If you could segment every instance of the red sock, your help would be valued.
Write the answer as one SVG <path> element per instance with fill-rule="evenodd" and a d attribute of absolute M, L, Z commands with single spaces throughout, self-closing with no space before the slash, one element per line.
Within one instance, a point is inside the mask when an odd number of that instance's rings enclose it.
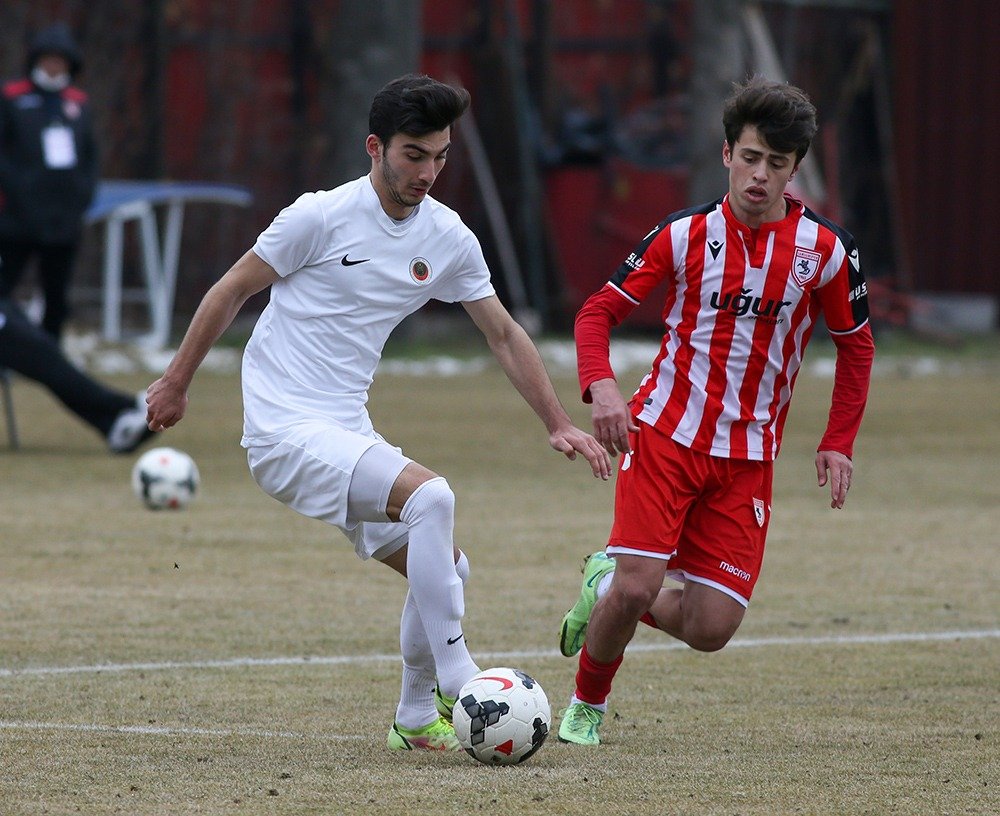
<path fill-rule="evenodd" d="M 613 679 L 623 659 L 623 654 L 610 664 L 599 663 L 591 658 L 585 644 L 580 654 L 579 667 L 576 677 L 576 697 L 581 701 L 594 705 L 601 705 L 605 703 L 610 692 Z"/>
<path fill-rule="evenodd" d="M 660 628 L 650 612 L 645 612 L 640 619 L 640 623 L 641 622 L 652 628 L 656 629 Z"/>

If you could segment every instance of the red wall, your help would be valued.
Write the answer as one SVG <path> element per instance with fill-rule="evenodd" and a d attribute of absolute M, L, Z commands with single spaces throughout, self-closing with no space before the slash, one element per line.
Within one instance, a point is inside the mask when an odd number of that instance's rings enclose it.
<path fill-rule="evenodd" d="M 999 204 L 1000 164 L 997 160 L 997 129 L 1000 124 L 1000 96 L 995 89 L 1000 72 L 1000 52 L 996 38 L 1000 31 L 1000 5 L 994 0 L 954 0 L 948 3 L 897 2 L 893 24 L 895 130 L 896 158 L 900 182 L 900 208 L 912 282 L 915 290 L 1000 294 L 1000 273 L 996 264 L 1000 254 Z"/>

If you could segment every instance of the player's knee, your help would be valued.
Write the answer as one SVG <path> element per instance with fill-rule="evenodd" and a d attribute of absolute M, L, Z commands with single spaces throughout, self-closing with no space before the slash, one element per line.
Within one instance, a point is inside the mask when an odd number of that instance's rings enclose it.
<path fill-rule="evenodd" d="M 717 634 L 713 635 L 708 635 L 700 632 L 699 634 L 688 637 L 687 642 L 690 647 L 698 651 L 709 653 L 719 651 L 728 643 L 730 636 Z"/>
<path fill-rule="evenodd" d="M 615 579 L 608 593 L 608 601 L 618 607 L 621 614 L 630 617 L 634 617 L 636 620 L 649 610 L 659 591 L 659 586 L 636 581 L 619 580 Z"/>
<path fill-rule="evenodd" d="M 685 642 L 693 649 L 703 652 L 713 652 L 721 650 L 729 642 L 736 630 L 738 623 L 734 625 L 727 621 L 713 621 L 711 622 L 701 622 L 685 627 Z"/>
<path fill-rule="evenodd" d="M 405 502 L 400 515 L 400 520 L 410 525 L 427 518 L 435 518 L 450 521 L 454 519 L 455 501 L 455 496 L 446 479 L 442 477 L 435 477 L 419 485 Z"/>

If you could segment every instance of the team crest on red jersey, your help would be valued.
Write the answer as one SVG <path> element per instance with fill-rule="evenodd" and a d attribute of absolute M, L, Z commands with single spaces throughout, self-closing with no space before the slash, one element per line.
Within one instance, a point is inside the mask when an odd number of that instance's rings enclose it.
<path fill-rule="evenodd" d="M 431 275 L 431 268 L 429 263 L 425 258 L 417 257 L 410 261 L 409 271 L 412 279 L 416 282 L 420 284 L 426 283 L 429 279 Z"/>
<path fill-rule="evenodd" d="M 799 286 L 804 286 L 815 277 L 819 270 L 820 263 L 822 259 L 822 255 L 818 252 L 800 247 L 796 246 L 791 268 L 791 273 L 793 278 Z"/>

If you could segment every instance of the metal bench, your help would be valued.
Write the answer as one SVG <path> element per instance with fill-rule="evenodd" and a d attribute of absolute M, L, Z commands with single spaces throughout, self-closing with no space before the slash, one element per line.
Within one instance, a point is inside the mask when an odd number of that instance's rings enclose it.
<path fill-rule="evenodd" d="M 139 341 L 154 348 L 163 348 L 168 342 L 177 278 L 185 205 L 198 202 L 217 203 L 246 207 L 253 201 L 250 191 L 237 185 L 203 182 L 136 181 L 104 180 L 99 183 L 95 199 L 85 216 L 87 224 L 104 223 L 103 316 L 102 335 L 108 341 L 121 341 L 122 273 L 124 249 L 124 225 L 130 221 L 137 224 L 146 299 L 149 307 L 151 331 Z M 164 209 L 162 237 L 157 218 L 157 208 Z"/>

